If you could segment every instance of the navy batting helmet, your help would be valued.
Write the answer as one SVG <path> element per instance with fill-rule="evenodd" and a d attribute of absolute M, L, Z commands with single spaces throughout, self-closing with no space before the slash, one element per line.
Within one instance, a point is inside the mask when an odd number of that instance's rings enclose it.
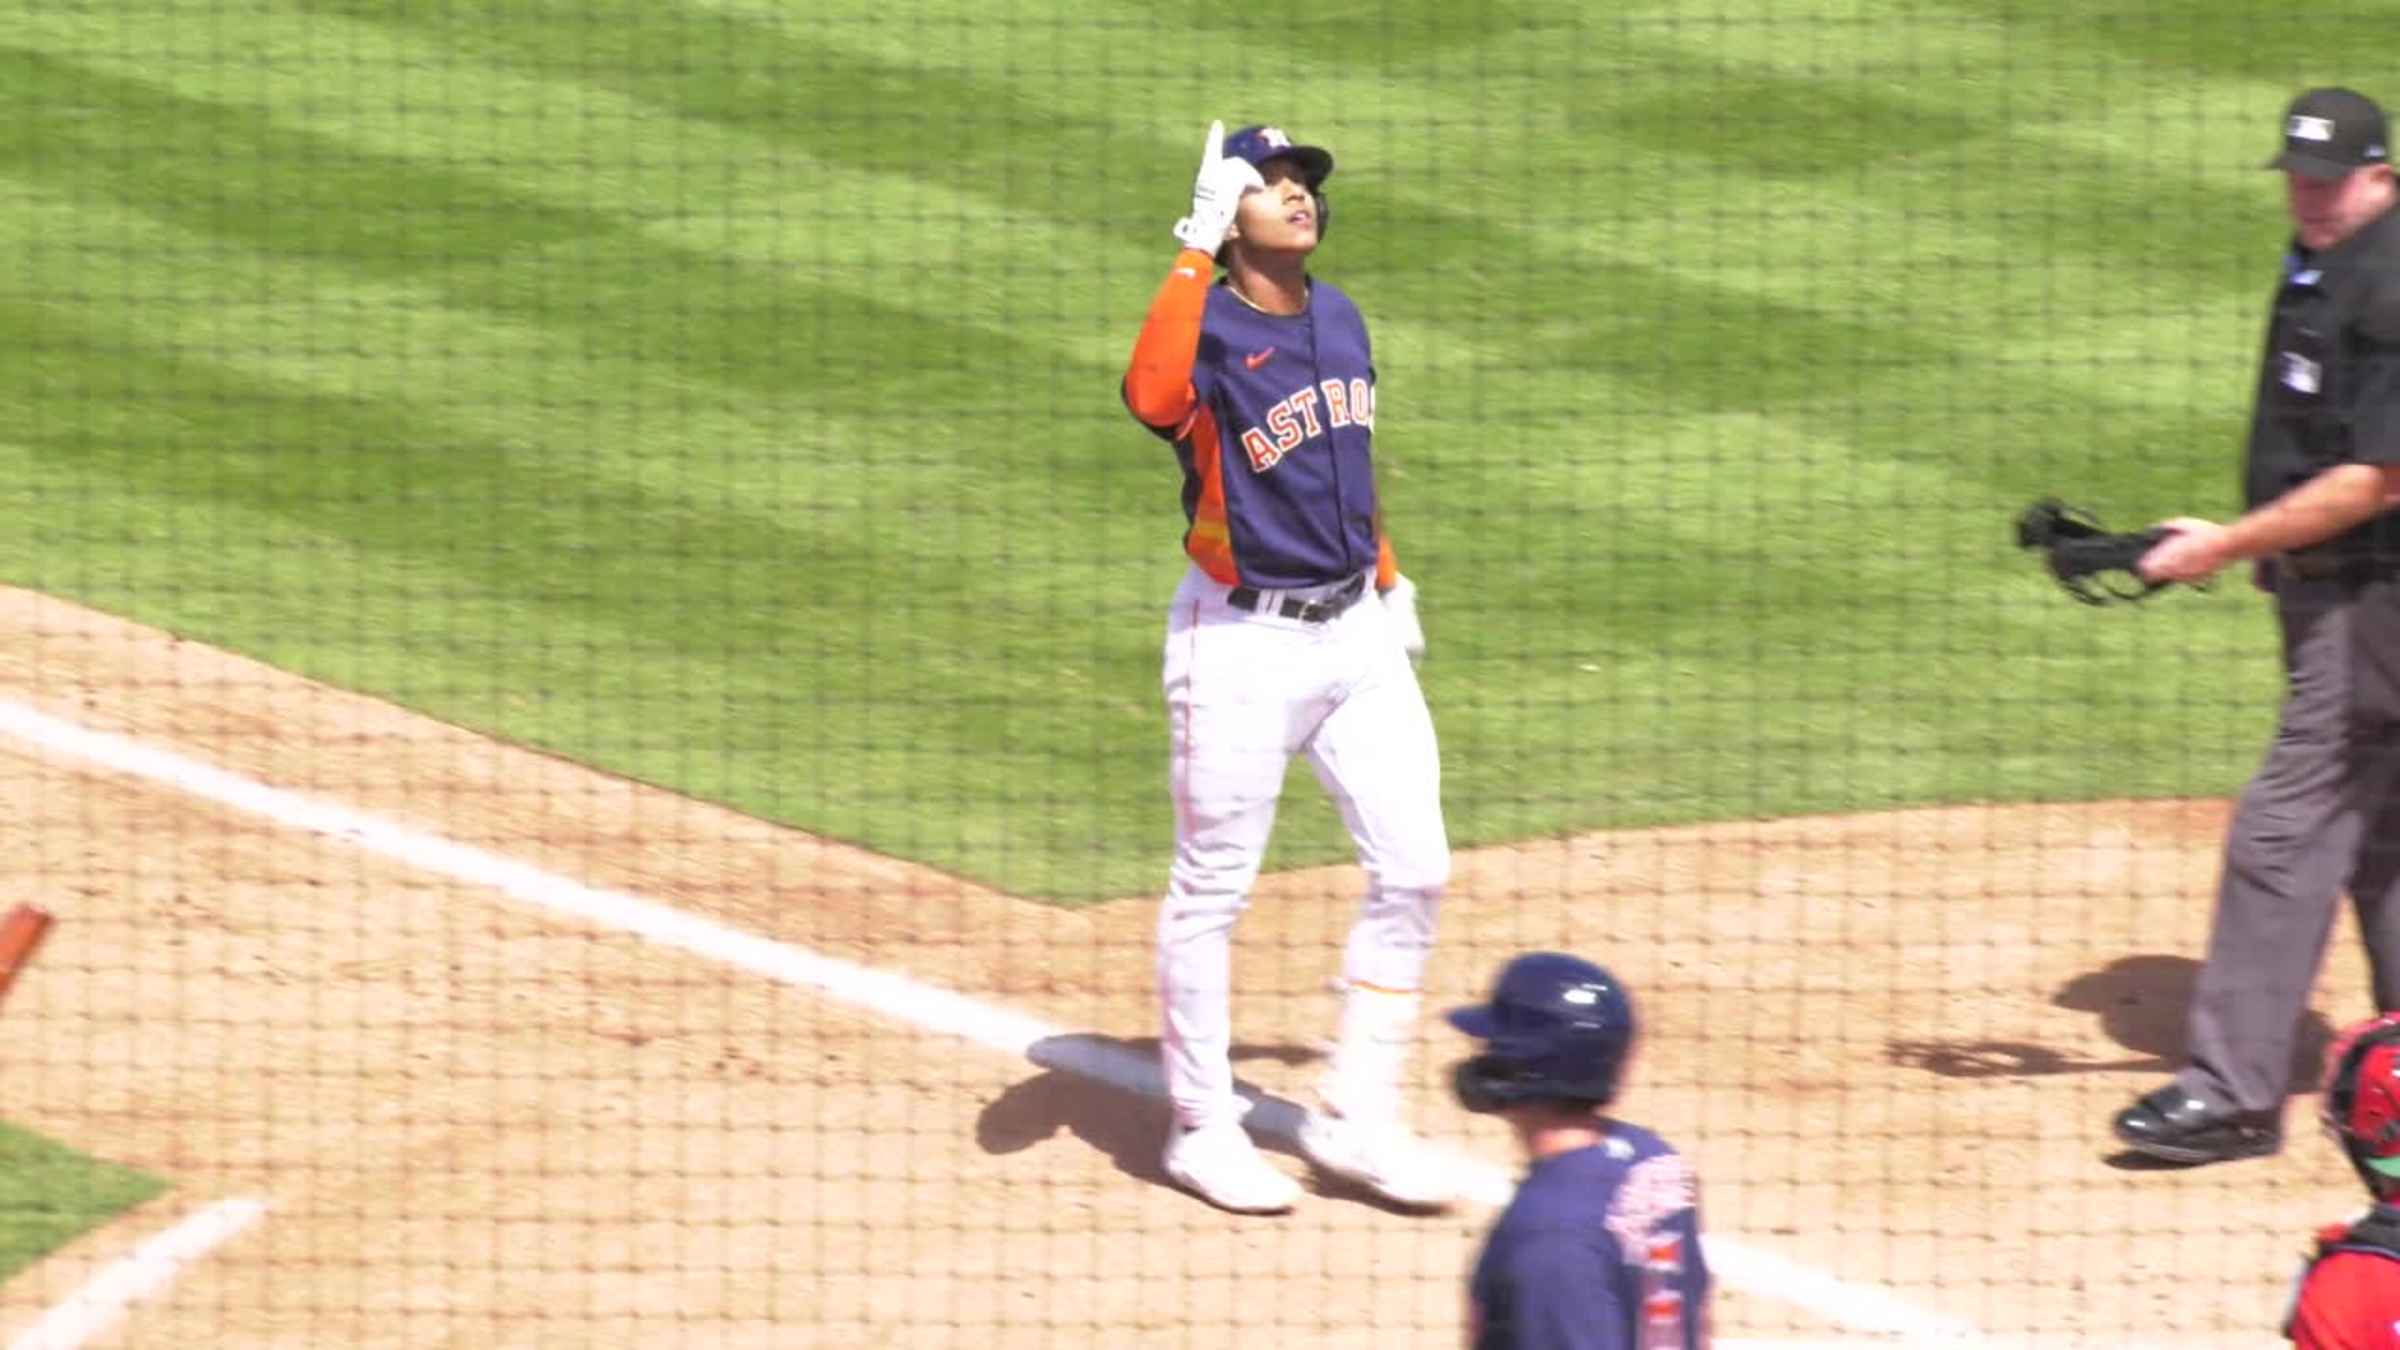
<path fill-rule="evenodd" d="M 1317 146 L 1293 143 L 1285 132 L 1273 125 L 1253 124 L 1227 135 L 1222 146 L 1222 157 L 1244 159 L 1257 168 L 1276 158 L 1289 158 L 1299 169 L 1303 180 L 1313 197 L 1318 238 L 1322 240 L 1329 229 L 1331 210 L 1323 185 L 1334 169 L 1334 161 L 1329 151 Z"/>
<path fill-rule="evenodd" d="M 1539 952 L 1516 957 L 1500 970 L 1488 1003 L 1452 1010 L 1447 1019 L 1462 1032 L 1486 1043 L 1483 1051 L 1460 1063 L 1454 1074 L 1454 1090 L 1469 1111 L 1488 1112 L 1527 1101 L 1576 1101 L 1603 1105 L 1613 1100 L 1635 1030 L 1633 1007 L 1624 986 L 1604 968 L 1568 954 Z"/>
<path fill-rule="evenodd" d="M 1318 189 L 1335 168 L 1331 153 L 1321 147 L 1294 143 L 1279 127 L 1258 124 L 1243 127 L 1227 136 L 1221 146 L 1224 157 L 1245 159 L 1257 168 L 1274 158 L 1290 158 L 1300 170 L 1305 183 L 1313 190 Z"/>

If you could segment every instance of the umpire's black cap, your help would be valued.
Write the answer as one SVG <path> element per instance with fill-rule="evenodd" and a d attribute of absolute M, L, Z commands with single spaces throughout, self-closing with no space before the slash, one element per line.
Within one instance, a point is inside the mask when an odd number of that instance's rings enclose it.
<path fill-rule="evenodd" d="M 2341 178 L 2362 167 L 2388 162 L 2388 139 L 2384 114 L 2372 100 L 2347 88 L 2329 87 L 2309 90 L 2293 101 L 2284 118 L 2284 148 L 2263 167 L 2290 170 L 2315 178 Z"/>

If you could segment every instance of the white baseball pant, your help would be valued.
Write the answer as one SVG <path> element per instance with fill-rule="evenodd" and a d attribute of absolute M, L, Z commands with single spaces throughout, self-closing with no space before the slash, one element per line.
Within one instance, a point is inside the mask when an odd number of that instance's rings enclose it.
<path fill-rule="evenodd" d="M 1193 566 L 1178 589 L 1169 614 L 1163 666 L 1171 739 L 1170 772 L 1176 819 L 1176 851 L 1158 925 L 1158 975 L 1163 1014 L 1162 1061 L 1174 1111 L 1194 1129 L 1241 1115 L 1230 1066 L 1230 937 L 1259 871 L 1291 755 L 1305 754 L 1346 824 L 1368 882 L 1344 949 L 1341 971 L 1347 994 L 1335 1055 L 1320 1089 L 1327 1104 L 1346 1116 L 1398 1115 L 1403 1074 L 1449 855 L 1439 802 L 1440 768 L 1434 729 L 1421 689 L 1372 589 L 1341 616 L 1315 624 L 1235 607 L 1227 587 Z"/>

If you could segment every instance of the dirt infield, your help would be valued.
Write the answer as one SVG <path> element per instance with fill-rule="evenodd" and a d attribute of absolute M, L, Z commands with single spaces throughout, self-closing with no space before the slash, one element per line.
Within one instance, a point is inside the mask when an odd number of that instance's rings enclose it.
<path fill-rule="evenodd" d="M 41 901 L 60 921 L 0 1018 L 1 1116 L 173 1181 L 174 1192 L 0 1287 L 0 1336 L 13 1336 L 150 1232 L 220 1196 L 263 1196 L 273 1209 L 97 1343 L 150 1346 L 1453 1346 L 1480 1213 L 1413 1219 L 1334 1193 L 1279 1221 L 1224 1216 L 1164 1185 L 1155 1158 L 1164 1108 L 1069 1074 L 880 1018 L 682 952 L 543 915 L 494 891 L 0 736 L 0 899 Z M 2043 1345 L 2266 1345 L 2303 1235 L 2357 1207 L 2356 1183 L 2292 1103 L 2293 1146 L 2271 1161 L 2186 1172 L 2128 1168 L 2105 1141 L 2106 1115 L 2172 1065 L 2213 878 L 2219 803 L 2110 804 L 1931 811 L 1580 837 L 1462 855 L 1434 971 L 1436 1000 L 1464 1000 L 1514 950 L 1563 945 L 1608 960 L 1637 990 L 1648 1024 L 1627 1109 L 1697 1158 L 1712 1234 L 1914 1308 Z M 1141 1052 L 1152 1030 L 1147 897 L 1070 913 L 1024 902 L 455 729 L 161 633 L 23 592 L 0 592 L 0 699 L 815 952 L 910 975 Z M 1239 935 L 1238 1071 L 1265 1093 L 1305 1100 L 1356 875 L 1341 867 L 1269 879 Z M 1716 1300 L 1721 1339 L 1877 1342 L 1756 1272 Z M 1511 1167 L 1498 1126 L 1460 1114 L 1434 1090 L 1455 1045 L 1430 1018 L 1418 1107 L 1429 1132 L 1467 1153 Z M 2366 1012 L 2354 935 L 2337 935 L 2321 1024 Z"/>

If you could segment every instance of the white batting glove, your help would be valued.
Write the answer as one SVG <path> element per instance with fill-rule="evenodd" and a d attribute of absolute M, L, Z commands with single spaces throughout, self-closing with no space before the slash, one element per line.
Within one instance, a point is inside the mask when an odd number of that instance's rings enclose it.
<path fill-rule="evenodd" d="M 1222 246 L 1244 192 L 1266 186 L 1256 168 L 1245 159 L 1224 157 L 1222 150 L 1224 131 L 1221 120 L 1211 122 L 1205 144 L 1204 157 L 1195 178 L 1191 213 L 1177 222 L 1173 229 L 1174 236 L 1186 247 L 1213 254 Z"/>
<path fill-rule="evenodd" d="M 1413 665 L 1422 660 L 1426 650 L 1426 641 L 1415 607 L 1416 587 L 1403 575 L 1399 575 L 1391 588 L 1380 593 L 1392 632 Z"/>

